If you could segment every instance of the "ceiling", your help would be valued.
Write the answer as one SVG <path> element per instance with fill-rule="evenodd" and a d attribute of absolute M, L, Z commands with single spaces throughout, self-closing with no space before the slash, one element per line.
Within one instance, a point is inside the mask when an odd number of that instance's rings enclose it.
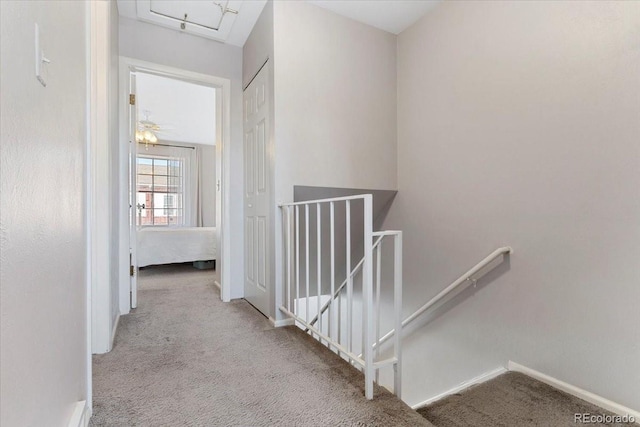
<path fill-rule="evenodd" d="M 341 15 L 397 35 L 409 27 L 434 7 L 443 0 L 306 0 L 307 2 L 332 11 Z"/>
<path fill-rule="evenodd" d="M 135 19 L 223 42 L 229 44 L 241 47 L 243 46 L 265 5 L 267 0 L 172 0 L 117 0 L 118 11 L 120 15 L 128 18 Z M 187 16 L 184 30 L 180 29 L 186 12 Z M 224 8 L 230 8 L 228 13 L 220 13 Z M 232 12 L 237 10 L 237 14 Z"/>
<path fill-rule="evenodd" d="M 186 82 L 179 80 L 142 73 L 136 73 L 136 102 L 138 110 L 138 120 L 149 120 L 159 125 L 161 129 L 157 134 L 160 141 L 215 145 L 215 89 L 213 88 Z"/>
<path fill-rule="evenodd" d="M 186 14 L 185 28 L 181 31 L 242 47 L 247 39 L 265 5 L 268 0 L 134 0 L 117 0 L 118 9 L 121 16 L 139 20 L 179 30 Z M 398 35 L 443 0 L 305 0 L 310 3 L 363 23 Z M 227 13 L 222 13 L 225 7 L 231 10 Z M 292 1 L 290 0 L 274 0 L 278 1 Z"/>

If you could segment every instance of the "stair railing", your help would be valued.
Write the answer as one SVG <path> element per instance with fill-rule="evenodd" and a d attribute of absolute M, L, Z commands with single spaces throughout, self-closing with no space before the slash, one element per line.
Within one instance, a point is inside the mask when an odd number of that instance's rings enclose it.
<path fill-rule="evenodd" d="M 498 248 L 440 292 L 426 303 L 401 322 L 400 328 L 397 327 L 388 332 L 372 345 L 374 349 L 379 350 L 380 346 L 395 335 L 396 340 L 401 339 L 401 334 L 395 334 L 396 329 L 400 331 L 427 311 L 443 304 L 470 286 L 476 284 L 477 280 L 474 276 L 479 272 L 490 264 L 498 257 L 513 253 L 513 249 L 508 246 Z"/>
<path fill-rule="evenodd" d="M 364 263 L 364 256 L 353 269 L 348 276 L 336 290 L 332 297 L 328 301 L 323 304 L 320 310 L 320 313 L 315 315 L 310 321 L 310 325 L 314 325 L 318 320 L 326 311 L 331 305 L 338 298 L 345 287 L 349 281 L 353 279 L 361 269 Z M 373 246 L 373 250 L 376 251 L 376 249 L 382 241 L 384 236 L 380 236 L 375 242 Z M 305 329 L 305 332 L 308 332 L 308 329 Z"/>
<path fill-rule="evenodd" d="M 394 370 L 394 393 L 400 397 L 401 383 L 401 358 L 400 339 L 396 340 L 393 356 L 381 361 L 374 347 L 379 341 L 380 307 L 382 256 L 382 240 L 392 237 L 394 242 L 393 276 L 394 314 L 394 325 L 400 329 L 402 304 L 402 231 L 373 232 L 372 194 L 352 196 L 281 204 L 284 235 L 284 302 L 279 308 L 282 313 L 294 320 L 296 324 L 310 333 L 349 361 L 363 370 L 365 379 L 365 395 L 367 399 L 373 399 L 373 387 L 380 369 L 391 365 Z M 345 236 L 344 281 L 336 289 L 336 238 L 338 234 Z M 362 311 L 361 328 L 354 328 L 354 303 L 357 297 L 354 293 L 354 279 L 358 271 L 362 273 L 361 307 Z M 352 205 L 362 202 L 362 242 L 352 242 Z M 340 203 L 345 205 L 344 229 L 338 230 L 336 226 L 336 208 Z M 356 267 L 352 269 L 351 257 L 356 245 L 363 248 L 364 255 Z M 329 244 L 329 272 L 328 277 L 322 275 L 327 259 L 323 263 L 322 247 Z M 323 208 L 328 208 L 328 237 L 322 232 L 323 222 Z M 311 214 L 315 207 L 315 232 L 311 232 Z M 362 355 L 354 349 L 361 337 Z M 310 237 L 315 238 L 314 255 L 310 249 Z M 315 302 L 311 306 L 312 292 L 315 293 Z M 315 275 L 311 275 L 312 264 L 315 268 Z M 343 310 L 343 297 L 347 301 Z M 315 316 L 310 313 L 314 308 Z M 322 316 L 328 310 L 328 316 Z M 360 330 L 360 336 L 354 336 Z"/>

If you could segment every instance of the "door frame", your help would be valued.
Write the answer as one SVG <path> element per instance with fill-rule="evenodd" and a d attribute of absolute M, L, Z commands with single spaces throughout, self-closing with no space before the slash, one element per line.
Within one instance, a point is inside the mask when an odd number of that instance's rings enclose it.
<path fill-rule="evenodd" d="M 221 220 L 216 226 L 219 236 L 217 252 L 217 266 L 220 282 L 215 284 L 219 286 L 222 301 L 231 301 L 230 258 L 231 235 L 229 230 L 230 220 L 230 152 L 231 120 L 231 83 L 229 79 L 189 71 L 123 56 L 119 57 L 120 76 L 119 100 L 120 140 L 120 170 L 119 183 L 121 204 L 118 213 L 121 242 L 129 243 L 129 191 L 128 187 L 129 155 L 129 102 L 129 73 L 134 70 L 204 85 L 216 88 L 217 113 L 220 117 L 220 125 L 217 130 L 216 154 L 220 159 L 220 171 L 215 174 L 221 177 L 220 194 L 220 203 L 215 206 L 221 213 Z M 119 297 L 120 314 L 130 313 L 129 248 L 129 244 L 120 244 L 119 253 L 121 267 L 119 279 Z"/>

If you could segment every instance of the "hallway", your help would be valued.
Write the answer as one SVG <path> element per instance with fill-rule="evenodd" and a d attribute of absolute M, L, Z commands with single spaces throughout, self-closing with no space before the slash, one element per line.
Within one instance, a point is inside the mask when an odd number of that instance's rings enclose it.
<path fill-rule="evenodd" d="M 110 353 L 94 356 L 94 414 L 91 420 L 92 426 L 158 426 L 162 425 L 251 426 L 282 425 L 287 426 L 354 425 L 407 426 L 430 425 L 426 420 L 385 390 L 378 390 L 374 401 L 367 401 L 363 394 L 363 380 L 361 374 L 335 355 L 294 327 L 275 328 L 259 313 L 243 300 L 221 303 L 211 270 L 198 271 L 188 265 L 149 267 L 140 272 L 138 308 L 120 320 L 114 349 Z"/>

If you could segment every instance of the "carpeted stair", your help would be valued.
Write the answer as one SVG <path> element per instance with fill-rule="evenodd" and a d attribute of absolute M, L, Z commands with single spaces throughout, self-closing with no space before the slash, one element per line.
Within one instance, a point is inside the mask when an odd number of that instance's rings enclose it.
<path fill-rule="evenodd" d="M 470 426 L 483 427 L 512 427 L 543 426 L 547 427 L 576 426 L 575 414 L 614 415 L 607 411 L 520 373 L 509 372 L 496 378 L 445 398 L 417 411 L 437 427 L 466 427 Z M 606 423 L 588 424 L 595 426 L 628 426 L 632 424 Z"/>

